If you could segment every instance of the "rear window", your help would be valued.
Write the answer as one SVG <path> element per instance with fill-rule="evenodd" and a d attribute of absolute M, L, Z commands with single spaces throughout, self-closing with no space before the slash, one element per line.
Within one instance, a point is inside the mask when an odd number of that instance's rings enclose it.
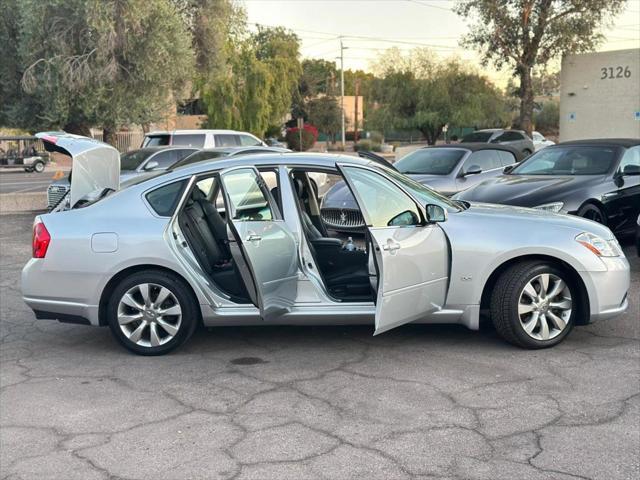
<path fill-rule="evenodd" d="M 612 147 L 586 146 L 560 146 L 552 148 L 549 147 L 541 150 L 529 157 L 510 173 L 516 174 L 529 175 L 600 175 L 610 171 L 617 155 L 617 149 Z"/>
<path fill-rule="evenodd" d="M 244 146 L 257 146 L 261 145 L 261 142 L 255 138 L 249 135 L 239 135 L 241 145 Z"/>
<path fill-rule="evenodd" d="M 239 136 L 234 134 L 219 134 L 215 136 L 215 147 L 223 147 L 238 146 L 240 145 Z"/>
<path fill-rule="evenodd" d="M 487 143 L 493 134 L 495 132 L 474 132 L 464 136 L 461 141 L 466 143 L 467 142 L 472 142 Z"/>
<path fill-rule="evenodd" d="M 173 165 L 173 169 L 202 161 L 211 160 L 222 157 L 228 155 L 224 152 L 218 151 L 202 150 L 194 153 L 179 161 Z"/>
<path fill-rule="evenodd" d="M 446 175 L 452 172 L 466 152 L 466 150 L 449 148 L 435 148 L 433 149 L 422 149 L 414 151 L 395 163 L 396 169 L 402 173 L 409 174 L 419 174 Z"/>
<path fill-rule="evenodd" d="M 158 188 L 150 192 L 146 196 L 147 200 L 153 209 L 158 215 L 167 217 L 172 215 L 179 201 L 181 195 L 187 182 L 186 180 L 181 180 Z"/>
<path fill-rule="evenodd" d="M 177 146 L 184 146 L 191 147 L 200 148 L 204 147 L 206 134 L 174 134 L 172 142 L 172 145 Z"/>
<path fill-rule="evenodd" d="M 166 134 L 160 134 L 158 135 L 149 135 L 145 136 L 142 147 L 163 146 L 169 145 L 170 141 L 170 135 Z"/>

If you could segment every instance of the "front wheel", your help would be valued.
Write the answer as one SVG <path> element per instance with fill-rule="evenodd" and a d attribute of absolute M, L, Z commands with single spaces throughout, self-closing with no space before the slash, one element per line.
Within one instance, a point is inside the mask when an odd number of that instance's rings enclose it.
<path fill-rule="evenodd" d="M 198 304 L 188 287 L 177 276 L 161 271 L 149 270 L 132 274 L 126 278 L 114 289 L 107 306 L 108 323 L 112 333 L 123 346 L 134 353 L 142 355 L 162 355 L 178 347 L 190 337 L 195 329 L 199 319 Z"/>
<path fill-rule="evenodd" d="M 497 331 L 506 341 L 523 348 L 534 349 L 551 347 L 559 343 L 568 335 L 574 324 L 579 308 L 578 296 L 579 290 L 569 275 L 552 265 L 542 262 L 523 262 L 508 268 L 499 278 L 493 290 L 490 307 L 491 317 Z"/>
<path fill-rule="evenodd" d="M 40 173 L 44 172 L 45 168 L 45 166 L 43 162 L 39 162 L 39 161 L 33 165 L 33 169 L 38 173 Z"/>
<path fill-rule="evenodd" d="M 591 220 L 606 226 L 607 224 L 607 219 L 605 214 L 602 209 L 597 206 L 593 204 L 587 204 L 581 207 L 577 213 L 578 216 Z"/>

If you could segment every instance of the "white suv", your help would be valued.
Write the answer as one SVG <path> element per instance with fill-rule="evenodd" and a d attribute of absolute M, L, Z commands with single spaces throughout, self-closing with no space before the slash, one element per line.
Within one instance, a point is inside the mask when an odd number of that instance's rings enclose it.
<path fill-rule="evenodd" d="M 200 148 L 229 147 L 244 146 L 267 146 L 264 142 L 253 135 L 249 133 L 230 130 L 207 130 L 199 129 L 197 130 L 187 130 L 157 131 L 146 134 L 143 141 L 142 147 L 161 146 L 167 145 Z"/>

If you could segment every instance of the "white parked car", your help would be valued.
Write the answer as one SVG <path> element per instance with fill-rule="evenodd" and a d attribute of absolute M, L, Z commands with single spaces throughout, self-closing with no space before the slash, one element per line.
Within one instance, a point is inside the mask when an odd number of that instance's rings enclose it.
<path fill-rule="evenodd" d="M 538 151 L 546 147 L 551 145 L 555 145 L 555 142 L 552 141 L 547 139 L 540 133 L 536 131 L 532 131 L 532 138 L 535 149 L 535 151 Z"/>
<path fill-rule="evenodd" d="M 193 130 L 154 131 L 146 134 L 141 147 L 162 146 L 178 146 L 200 148 L 229 147 L 241 147 L 268 146 L 264 142 L 250 133 L 231 130 L 210 130 L 199 129 Z"/>

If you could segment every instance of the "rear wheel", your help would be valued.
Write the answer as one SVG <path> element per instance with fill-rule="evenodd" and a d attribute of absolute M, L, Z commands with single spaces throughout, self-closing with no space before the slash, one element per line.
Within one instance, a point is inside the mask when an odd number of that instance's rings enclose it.
<path fill-rule="evenodd" d="M 524 149 L 523 152 L 524 155 L 527 156 L 531 155 L 532 151 L 528 149 Z"/>
<path fill-rule="evenodd" d="M 607 219 L 605 213 L 597 206 L 593 204 L 587 204 L 580 208 L 578 212 L 578 216 L 594 221 L 603 225 L 607 225 Z"/>
<path fill-rule="evenodd" d="M 524 348 L 535 349 L 551 347 L 559 343 L 568 335 L 574 324 L 579 308 L 578 294 L 579 290 L 569 275 L 552 265 L 542 262 L 523 262 L 508 268 L 499 278 L 493 290 L 490 307 L 491 317 L 497 331 L 506 341 Z"/>
<path fill-rule="evenodd" d="M 38 173 L 40 173 L 44 172 L 45 168 L 45 166 L 43 162 L 38 161 L 33 165 L 33 169 Z"/>
<path fill-rule="evenodd" d="M 150 270 L 135 273 L 126 278 L 114 289 L 107 306 L 108 323 L 113 335 L 128 350 L 141 355 L 161 355 L 167 353 L 182 344 L 191 336 L 197 325 L 199 316 L 197 304 L 187 286 L 177 276 L 161 271 Z"/>

